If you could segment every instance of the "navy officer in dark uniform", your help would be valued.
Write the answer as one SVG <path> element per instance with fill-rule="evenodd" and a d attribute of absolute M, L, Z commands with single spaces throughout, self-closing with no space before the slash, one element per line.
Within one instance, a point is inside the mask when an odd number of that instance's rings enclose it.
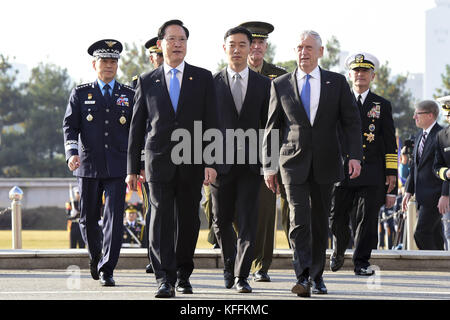
<path fill-rule="evenodd" d="M 355 236 L 354 243 L 355 249 L 353 255 L 354 271 L 356 275 L 369 276 L 373 274 L 369 261 L 372 249 L 377 248 L 378 236 L 378 216 L 380 208 L 384 203 L 386 208 L 390 208 L 395 204 L 397 192 L 397 148 L 391 102 L 373 93 L 370 89 L 370 85 L 374 78 L 379 64 L 378 59 L 369 53 L 357 53 L 347 57 L 346 64 L 349 69 L 349 76 L 352 83 L 352 91 L 356 99 L 361 120 L 363 151 L 363 161 L 360 177 L 350 180 L 348 176 L 336 186 L 333 194 L 334 202 L 334 207 L 331 211 L 331 229 L 334 236 L 334 251 L 331 258 L 331 271 L 338 271 L 344 263 L 344 254 L 350 240 L 349 215 L 355 205 L 357 206 Z M 347 155 L 347 143 L 343 138 L 342 143 L 343 156 Z M 348 165 L 348 155 L 344 160 L 345 165 Z"/>
<path fill-rule="evenodd" d="M 94 43 L 88 49 L 88 53 L 94 57 L 92 64 L 98 78 L 94 82 L 81 85 L 73 89 L 69 101 L 63 122 L 63 127 L 66 159 L 69 169 L 77 176 L 81 197 L 80 227 L 84 240 L 88 246 L 91 276 L 96 280 L 100 279 L 101 286 L 114 286 L 113 272 L 119 257 L 123 234 L 123 216 L 125 201 L 126 187 L 125 183 L 129 126 L 132 114 L 134 93 L 133 89 L 115 81 L 122 45 L 118 40 L 106 39 Z M 103 194 L 105 199 L 102 228 L 99 226 Z"/>

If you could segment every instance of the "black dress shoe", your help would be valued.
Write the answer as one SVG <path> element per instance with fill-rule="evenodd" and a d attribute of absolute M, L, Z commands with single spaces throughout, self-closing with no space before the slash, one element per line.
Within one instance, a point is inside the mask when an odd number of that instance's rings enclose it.
<path fill-rule="evenodd" d="M 89 263 L 91 276 L 94 280 L 99 280 L 98 265 L 98 264 L 101 259 L 101 255 L 100 255 L 91 259 Z"/>
<path fill-rule="evenodd" d="M 321 277 L 316 280 L 312 280 L 312 293 L 317 294 L 327 294 L 328 292 L 323 280 L 323 277 Z"/>
<path fill-rule="evenodd" d="M 373 270 L 369 267 L 365 268 L 359 268 L 355 269 L 355 275 L 364 276 L 371 276 L 375 274 L 375 271 Z"/>
<path fill-rule="evenodd" d="M 304 297 L 310 297 L 311 295 L 311 286 L 310 282 L 307 277 L 305 277 L 301 276 L 300 278 L 291 290 L 291 292 L 297 294 L 297 296 Z"/>
<path fill-rule="evenodd" d="M 100 274 L 100 284 L 103 286 L 115 286 L 115 282 L 112 275 L 108 274 L 104 273 L 106 272 L 101 271 Z"/>
<path fill-rule="evenodd" d="M 146 273 L 154 273 L 154 271 L 151 264 L 148 264 L 146 267 Z"/>
<path fill-rule="evenodd" d="M 271 280 L 269 276 L 266 272 L 262 271 L 258 271 L 253 274 L 253 280 L 256 282 L 271 282 Z"/>
<path fill-rule="evenodd" d="M 180 280 L 182 279 L 178 280 L 178 283 L 176 287 L 176 291 L 180 293 L 187 294 L 193 294 L 192 286 L 189 281 L 190 280 Z"/>
<path fill-rule="evenodd" d="M 252 289 L 248 282 L 246 278 L 241 277 L 237 277 L 239 278 L 236 278 L 236 288 L 238 293 L 251 293 L 252 291 Z"/>
<path fill-rule="evenodd" d="M 330 267 L 331 271 L 335 272 L 342 268 L 342 267 L 344 264 L 344 259 L 345 261 L 344 255 L 337 254 L 334 252 L 331 257 L 330 262 Z"/>
<path fill-rule="evenodd" d="M 232 288 L 234 284 L 235 280 L 235 278 L 233 272 L 227 271 L 229 270 L 224 270 L 224 279 L 225 287 L 228 289 Z"/>
<path fill-rule="evenodd" d="M 154 296 L 157 298 L 168 298 L 175 297 L 175 292 L 174 288 L 171 284 L 167 282 L 162 282 Z"/>

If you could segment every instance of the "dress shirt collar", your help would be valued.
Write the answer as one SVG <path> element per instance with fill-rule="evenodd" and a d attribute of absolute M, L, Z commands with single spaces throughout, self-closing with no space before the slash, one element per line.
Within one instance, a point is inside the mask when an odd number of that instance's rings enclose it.
<path fill-rule="evenodd" d="M 248 76 L 249 72 L 249 68 L 247 65 L 247 67 L 242 70 L 243 71 L 238 72 L 242 79 L 243 80 L 245 80 Z M 231 80 L 237 72 L 233 70 L 228 66 L 227 67 L 227 72 L 230 78 Z"/>
<path fill-rule="evenodd" d="M 99 79 L 97 79 L 98 84 L 101 92 L 102 92 L 103 95 L 104 93 L 103 89 L 106 84 L 106 83 Z M 115 84 L 115 79 L 114 79 L 108 83 L 110 87 L 110 94 L 114 88 Z"/>
<path fill-rule="evenodd" d="M 315 66 L 317 67 L 310 73 L 311 77 L 311 78 L 319 80 L 320 78 L 320 70 L 319 66 Z M 299 68 L 297 68 L 297 80 L 303 79 L 306 75 L 306 73 Z"/>
<path fill-rule="evenodd" d="M 358 99 L 358 96 L 361 95 L 361 102 L 363 105 L 365 101 L 370 90 L 371 89 L 367 89 L 366 91 L 360 94 L 355 91 L 353 92 L 355 96 L 357 102 Z"/>
<path fill-rule="evenodd" d="M 427 137 L 434 126 L 437 122 L 438 121 L 434 121 L 432 125 L 431 125 L 425 130 L 423 130 L 422 134 L 425 132 L 427 132 Z"/>
<path fill-rule="evenodd" d="M 164 71 L 167 76 L 167 74 L 171 75 L 171 70 L 174 69 L 165 62 L 164 61 L 163 68 L 164 66 Z M 179 71 L 178 73 L 182 74 L 184 70 L 185 64 L 184 59 L 183 62 L 176 67 L 174 68 L 177 69 Z"/>

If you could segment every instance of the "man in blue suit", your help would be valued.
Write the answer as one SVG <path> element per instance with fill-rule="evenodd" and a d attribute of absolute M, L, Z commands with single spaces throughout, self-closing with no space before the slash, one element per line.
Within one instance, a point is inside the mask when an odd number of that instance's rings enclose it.
<path fill-rule="evenodd" d="M 119 258 L 123 232 L 123 219 L 126 187 L 125 183 L 126 169 L 126 155 L 128 143 L 128 133 L 133 107 L 134 89 L 115 81 L 122 45 L 118 40 L 107 39 L 98 41 L 89 47 L 88 53 L 94 57 L 93 66 L 98 78 L 96 81 L 78 86 L 72 90 L 63 123 L 64 139 L 67 163 L 70 170 L 77 176 L 81 195 L 80 227 L 84 241 L 87 243 L 90 257 L 90 268 L 92 279 L 99 280 L 102 286 L 114 286 L 113 272 Z M 103 230 L 99 225 L 103 197 L 104 195 Z"/>
<path fill-rule="evenodd" d="M 172 158 L 172 148 L 177 145 L 177 141 L 172 141 L 172 136 L 177 128 L 194 138 L 194 126 L 200 123 L 203 131 L 216 126 L 214 83 L 211 72 L 184 62 L 189 32 L 180 20 L 171 20 L 164 23 L 158 31 L 158 46 L 163 50 L 164 64 L 155 70 L 145 73 L 138 78 L 136 90 L 135 103 L 129 137 L 127 180 L 130 189 L 135 190 L 140 170 L 140 155 L 145 143 L 145 175 L 150 187 L 150 198 L 152 209 L 149 233 L 150 258 L 159 287 L 155 295 L 158 299 L 175 297 L 175 284 L 178 292 L 191 295 L 192 289 L 189 278 L 194 268 L 193 257 L 200 227 L 199 210 L 202 183 L 209 184 L 215 180 L 216 171 L 197 160 L 199 153 L 184 154 L 182 158 L 190 160 L 179 162 Z M 195 139 L 191 139 L 191 150 L 195 151 L 203 147 L 194 144 Z"/>

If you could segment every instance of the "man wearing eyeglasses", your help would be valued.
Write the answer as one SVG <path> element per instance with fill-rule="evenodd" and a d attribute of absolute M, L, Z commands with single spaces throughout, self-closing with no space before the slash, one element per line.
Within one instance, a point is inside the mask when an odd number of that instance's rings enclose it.
<path fill-rule="evenodd" d="M 176 129 L 182 129 L 194 138 L 194 122 L 201 122 L 203 131 L 216 126 L 214 83 L 211 72 L 184 62 L 189 32 L 180 20 L 169 20 L 159 28 L 157 45 L 163 52 L 164 66 L 140 76 L 137 82 L 134 110 L 130 129 L 128 155 L 127 182 L 130 189 L 135 190 L 140 168 L 140 155 L 145 143 L 145 175 L 150 187 L 150 199 L 152 206 L 149 234 L 150 258 L 159 287 L 155 295 L 158 299 L 175 297 L 175 287 L 177 283 L 176 291 L 185 294 L 193 293 L 189 278 L 194 268 L 193 257 L 200 227 L 199 210 L 202 182 L 206 185 L 215 181 L 216 173 L 215 169 L 197 163 L 194 153 L 184 155 L 180 165 L 172 155 L 172 148 L 181 142 L 172 140 L 172 135 Z M 195 139 L 188 143 L 192 150 L 196 151 Z M 184 161 L 188 157 L 190 161 Z"/>
<path fill-rule="evenodd" d="M 443 202 L 448 202 L 448 194 L 449 190 L 447 182 L 444 183 L 433 174 L 433 165 L 436 148 L 436 136 L 442 128 L 436 121 L 439 114 L 439 108 L 435 101 L 425 100 L 417 104 L 413 118 L 415 119 L 416 126 L 422 130 L 417 133 L 413 153 L 413 159 L 409 175 L 406 182 L 405 189 L 406 193 L 402 202 L 403 211 L 407 212 L 407 204 L 413 194 L 415 194 L 416 198 L 418 213 L 418 218 L 414 238 L 418 248 L 421 250 L 444 250 L 444 240 L 441 217 L 437 206 Z"/>

